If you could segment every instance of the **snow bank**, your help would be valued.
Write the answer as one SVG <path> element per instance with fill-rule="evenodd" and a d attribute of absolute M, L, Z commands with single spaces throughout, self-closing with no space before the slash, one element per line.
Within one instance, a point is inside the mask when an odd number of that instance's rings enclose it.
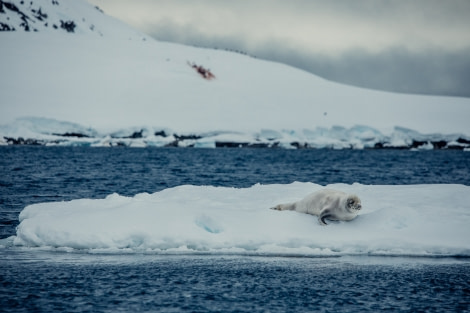
<path fill-rule="evenodd" d="M 20 222 L 14 242 L 16 246 L 39 247 L 44 249 L 83 250 L 90 252 L 129 253 L 210 253 L 308 255 L 371 255 L 470 256 L 470 213 L 470 187 L 461 185 L 430 185 L 382 186 L 333 184 L 326 187 L 358 194 L 362 200 L 363 209 L 355 220 L 320 226 L 315 217 L 295 212 L 277 211 L 268 209 L 279 203 L 299 200 L 306 195 L 323 187 L 317 184 L 296 182 L 288 185 L 256 185 L 244 189 L 204 186 L 180 186 L 152 194 L 142 193 L 129 198 L 114 194 L 99 200 L 83 199 L 65 202 L 35 204 L 27 207 L 20 213 Z"/>

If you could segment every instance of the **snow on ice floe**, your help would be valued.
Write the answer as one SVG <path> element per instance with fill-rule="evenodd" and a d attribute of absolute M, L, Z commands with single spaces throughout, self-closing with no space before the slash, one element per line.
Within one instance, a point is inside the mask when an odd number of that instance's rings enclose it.
<path fill-rule="evenodd" d="M 362 200 L 363 208 L 355 220 L 348 222 L 332 222 L 327 226 L 320 226 L 316 217 L 291 211 L 276 211 L 268 209 L 279 203 L 299 200 L 309 193 L 325 187 L 316 184 L 295 182 L 287 185 L 255 185 L 249 188 L 235 188 L 185 185 L 150 194 L 144 193 L 129 197 L 113 194 L 103 199 L 82 199 L 64 202 L 34 204 L 26 207 L 21 213 L 17 234 L 12 240 L 15 246 L 84 251 L 94 253 L 193 253 L 327 256 L 336 255 L 394 255 L 433 256 L 470 256 L 470 205 L 470 187 L 462 185 L 427 185 L 383 186 L 334 184 L 326 187 L 357 194 Z"/>

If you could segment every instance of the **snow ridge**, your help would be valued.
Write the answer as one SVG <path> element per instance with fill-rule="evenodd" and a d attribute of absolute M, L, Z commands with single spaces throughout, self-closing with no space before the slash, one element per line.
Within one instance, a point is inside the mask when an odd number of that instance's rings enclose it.
<path fill-rule="evenodd" d="M 128 27 L 127 32 L 122 32 L 122 25 L 119 26 L 121 35 L 112 29 L 123 23 L 104 15 L 104 12 L 97 6 L 94 7 L 90 4 L 84 1 L 58 0 L 45 1 L 43 0 L 0 0 L 0 31 L 50 32 L 55 32 L 85 34 L 92 34 L 100 36 L 105 36 L 139 37 L 143 39 L 147 37 Z"/>

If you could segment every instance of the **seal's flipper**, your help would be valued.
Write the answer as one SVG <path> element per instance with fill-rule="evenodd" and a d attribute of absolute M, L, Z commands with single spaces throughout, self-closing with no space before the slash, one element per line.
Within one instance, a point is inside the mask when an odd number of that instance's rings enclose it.
<path fill-rule="evenodd" d="M 326 209 L 318 218 L 318 222 L 319 220 L 320 225 L 325 226 L 329 224 L 327 222 L 326 224 L 326 219 L 333 219 L 334 216 L 327 210 Z"/>
<path fill-rule="evenodd" d="M 276 210 L 282 211 L 287 210 L 295 210 L 295 203 L 286 203 L 288 204 L 282 204 L 276 205 L 276 206 L 271 208 L 271 209 Z"/>

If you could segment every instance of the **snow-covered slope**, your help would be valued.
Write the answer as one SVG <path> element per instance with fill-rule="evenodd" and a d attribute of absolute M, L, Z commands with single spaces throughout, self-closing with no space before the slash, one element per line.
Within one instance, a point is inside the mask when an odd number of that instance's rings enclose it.
<path fill-rule="evenodd" d="M 128 136 L 143 129 L 151 139 L 165 129 L 169 135 L 176 134 L 199 140 L 200 145 L 208 146 L 201 138 L 218 136 L 216 140 L 209 139 L 209 145 L 239 136 L 238 143 L 256 143 L 266 137 L 267 141 L 302 145 L 344 147 L 356 146 L 357 132 L 367 142 L 387 144 L 387 140 L 374 140 L 378 135 L 393 139 L 399 126 L 427 134 L 423 143 L 443 140 L 450 142 L 460 139 L 464 144 L 470 137 L 470 99 L 397 94 L 368 90 L 330 82 L 308 73 L 285 65 L 261 60 L 229 52 L 191 47 L 156 41 L 105 15 L 91 5 L 80 0 L 31 1 L 3 0 L 0 15 L 1 24 L 17 30 L 0 33 L 1 56 L 0 61 L 0 124 L 4 124 L 0 130 L 3 143 L 12 143 L 20 137 L 44 140 L 44 135 L 74 133 L 74 129 L 31 131 L 31 127 L 24 127 L 25 120 L 16 120 L 22 117 L 41 117 L 70 122 L 85 129 L 93 128 L 101 140 L 121 130 L 126 130 Z M 204 79 L 193 64 L 209 69 L 216 77 L 210 80 Z M 73 34 L 60 26 L 61 21 L 72 21 L 75 25 Z M 45 141 L 62 143 L 64 136 Z M 28 21 L 29 32 L 23 31 L 22 22 Z M 21 13 L 11 9 L 13 4 Z M 441 138 L 451 134 L 450 139 Z M 228 133 L 230 138 L 223 138 Z"/>

